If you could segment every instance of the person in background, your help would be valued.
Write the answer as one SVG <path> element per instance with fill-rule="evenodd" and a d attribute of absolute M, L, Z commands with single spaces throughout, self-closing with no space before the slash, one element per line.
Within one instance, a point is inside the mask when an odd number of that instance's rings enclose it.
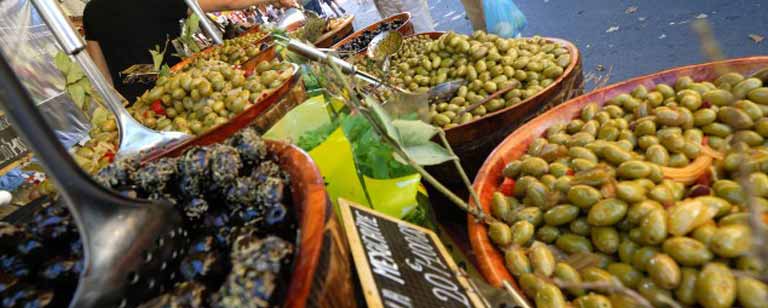
<path fill-rule="evenodd" d="M 462 3 L 465 9 L 465 11 L 475 31 L 479 30 L 486 31 L 486 25 L 483 7 L 483 0 L 461 0 Z"/>
<path fill-rule="evenodd" d="M 132 102 L 147 89 L 147 85 L 137 84 L 124 84 L 120 78 L 119 72 L 135 64 L 151 64 L 153 59 L 148 51 L 158 45 L 162 47 L 170 40 L 177 38 L 181 33 L 180 20 L 187 17 L 188 8 L 183 0 L 91 0 L 85 7 L 83 19 L 88 53 L 105 76 L 124 97 Z M 198 0 L 203 11 L 210 12 L 245 9 L 251 6 L 269 4 L 284 7 L 297 7 L 296 0 Z M 171 66 L 179 62 L 179 58 L 171 56 L 173 47 L 166 49 L 165 61 Z"/>
<path fill-rule="evenodd" d="M 315 12 L 318 16 L 322 16 L 325 14 L 324 13 L 319 0 L 304 0 L 303 2 L 303 6 L 305 10 L 309 10 Z"/>

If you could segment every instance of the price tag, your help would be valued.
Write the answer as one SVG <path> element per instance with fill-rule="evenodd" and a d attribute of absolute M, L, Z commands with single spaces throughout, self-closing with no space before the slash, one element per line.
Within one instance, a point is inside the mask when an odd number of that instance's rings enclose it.
<path fill-rule="evenodd" d="M 31 156 L 31 152 L 16 133 L 4 114 L 0 113 L 0 175 L 4 174 L 24 162 L 24 158 L 27 158 Z"/>
<path fill-rule="evenodd" d="M 378 213 L 340 198 L 339 203 L 345 232 L 350 244 L 352 254 L 368 307 L 374 308 L 385 307 L 485 307 L 489 306 L 466 277 L 461 272 L 437 236 L 433 231 Z"/>

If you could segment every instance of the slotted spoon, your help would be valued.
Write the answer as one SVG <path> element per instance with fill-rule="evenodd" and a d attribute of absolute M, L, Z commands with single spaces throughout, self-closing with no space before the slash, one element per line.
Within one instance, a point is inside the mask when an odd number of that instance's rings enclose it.
<path fill-rule="evenodd" d="M 79 168 L 66 150 L 57 140 L 54 133 L 13 71 L 4 55 L 0 64 L 0 101 L 4 104 L 7 115 L 19 134 L 33 151 L 57 186 L 78 227 L 84 250 L 84 267 L 74 298 L 70 304 L 72 308 L 107 307 L 132 305 L 162 291 L 165 281 L 172 278 L 174 266 L 168 266 L 183 255 L 183 247 L 186 243 L 186 231 L 181 228 L 181 218 L 169 203 L 165 202 L 130 199 L 101 187 Z"/>
<path fill-rule="evenodd" d="M 152 149 L 167 148 L 175 146 L 191 136 L 180 132 L 159 132 L 148 128 L 134 119 L 123 105 L 121 99 L 102 74 L 94 62 L 84 50 L 85 46 L 83 40 L 74 30 L 68 19 L 62 12 L 55 0 L 33 0 L 32 2 L 67 54 L 72 55 L 81 66 L 85 74 L 102 97 L 106 106 L 115 116 L 119 133 L 119 147 L 116 154 L 118 157 L 135 155 L 143 153 Z"/>

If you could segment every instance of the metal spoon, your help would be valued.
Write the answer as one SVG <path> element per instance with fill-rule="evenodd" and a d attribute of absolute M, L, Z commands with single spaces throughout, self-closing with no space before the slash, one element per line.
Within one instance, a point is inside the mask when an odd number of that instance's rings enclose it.
<path fill-rule="evenodd" d="M 102 97 L 107 108 L 115 115 L 119 133 L 119 147 L 117 157 L 135 155 L 153 149 L 160 149 L 175 146 L 191 136 L 180 132 L 159 132 L 146 127 L 134 119 L 123 105 L 121 99 L 102 74 L 91 58 L 84 51 L 85 45 L 81 38 L 74 30 L 68 19 L 54 0 L 32 0 L 33 3 L 44 20 L 48 25 L 62 47 L 67 54 L 74 56 L 76 61 L 81 65 L 85 74 Z"/>
<path fill-rule="evenodd" d="M 391 56 L 397 54 L 402 47 L 403 39 L 402 34 L 396 31 L 385 31 L 375 36 L 369 43 L 366 54 L 368 58 L 378 63 L 381 63 L 383 71 L 386 77 L 389 75 L 390 61 Z"/>
<path fill-rule="evenodd" d="M 31 148 L 57 186 L 78 227 L 84 250 L 84 266 L 77 290 L 69 307 L 109 307 L 132 304 L 136 301 L 143 300 L 160 292 L 164 281 L 174 272 L 172 263 L 183 255 L 186 233 L 180 226 L 181 219 L 170 203 L 157 201 L 135 200 L 121 196 L 98 185 L 77 166 L 67 151 L 57 140 L 54 133 L 13 71 L 4 55 L 0 64 L 0 101 L 4 104 L 7 114 L 17 131 Z"/>

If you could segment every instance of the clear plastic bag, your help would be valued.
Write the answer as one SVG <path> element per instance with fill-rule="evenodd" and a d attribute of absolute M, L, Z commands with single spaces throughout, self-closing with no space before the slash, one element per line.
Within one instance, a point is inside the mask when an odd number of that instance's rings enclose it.
<path fill-rule="evenodd" d="M 492 33 L 507 38 L 519 37 L 522 31 L 527 25 L 527 21 L 525 16 L 512 0 L 483 0 L 483 6 L 487 30 L 487 32 Z"/>
<path fill-rule="evenodd" d="M 384 18 L 407 11 L 411 13 L 415 31 L 418 33 L 435 31 L 434 23 L 432 19 L 427 1 L 423 0 L 373 0 L 382 18 Z"/>

